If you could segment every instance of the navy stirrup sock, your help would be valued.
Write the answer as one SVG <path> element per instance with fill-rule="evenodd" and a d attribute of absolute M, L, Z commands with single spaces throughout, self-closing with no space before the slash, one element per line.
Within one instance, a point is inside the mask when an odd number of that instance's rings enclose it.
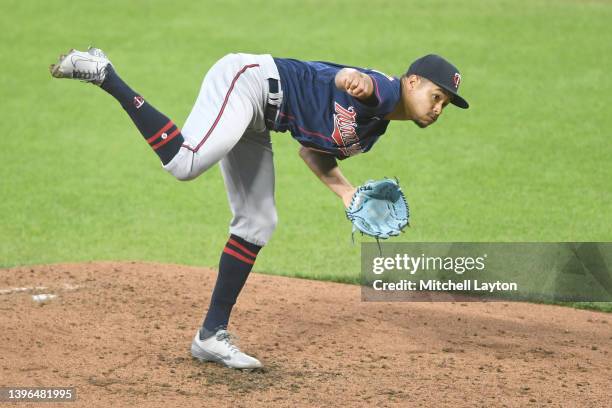
<path fill-rule="evenodd" d="M 180 149 L 184 140 L 180 131 L 171 120 L 159 112 L 126 84 L 116 73 L 113 67 L 109 64 L 106 69 L 106 77 L 100 87 L 110 94 L 118 100 L 131 118 L 145 139 L 157 154 L 164 165 L 171 161 L 172 159 Z"/>
<path fill-rule="evenodd" d="M 218 276 L 213 292 L 209 309 L 204 320 L 200 334 L 200 339 L 202 340 L 215 334 L 218 329 L 227 327 L 232 309 L 240 292 L 244 285 L 252 268 L 258 253 L 262 247 L 248 242 L 237 236 L 232 234 L 229 239 L 224 249 L 220 259 Z"/>

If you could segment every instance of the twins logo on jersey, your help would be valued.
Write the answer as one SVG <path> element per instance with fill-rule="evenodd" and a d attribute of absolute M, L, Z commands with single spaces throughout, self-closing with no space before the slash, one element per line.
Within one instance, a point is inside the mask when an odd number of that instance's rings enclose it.
<path fill-rule="evenodd" d="M 356 116 L 357 114 L 352 106 L 345 108 L 336 102 L 334 102 L 334 107 L 335 111 L 334 118 L 334 130 L 331 136 L 335 143 L 345 155 L 350 156 L 361 152 L 361 147 L 359 143 L 359 139 L 356 132 Z"/>

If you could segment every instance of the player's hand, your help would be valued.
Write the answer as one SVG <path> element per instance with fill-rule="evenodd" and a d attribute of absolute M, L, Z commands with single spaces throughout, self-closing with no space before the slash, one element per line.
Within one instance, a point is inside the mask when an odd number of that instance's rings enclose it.
<path fill-rule="evenodd" d="M 365 100 L 370 98 L 373 92 L 373 86 L 372 79 L 367 75 L 353 69 L 345 69 L 340 74 L 339 81 L 335 81 L 339 88 L 345 91 L 350 95 L 361 100 Z"/>
<path fill-rule="evenodd" d="M 355 70 L 354 72 L 348 75 L 345 81 L 345 88 L 347 93 L 352 96 L 361 99 L 365 99 L 371 96 L 373 89 L 369 76 L 363 74 Z"/>

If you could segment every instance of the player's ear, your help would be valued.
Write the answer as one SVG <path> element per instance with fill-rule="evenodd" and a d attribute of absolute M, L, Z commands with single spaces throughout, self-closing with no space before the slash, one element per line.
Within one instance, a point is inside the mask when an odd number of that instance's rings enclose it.
<path fill-rule="evenodd" d="M 422 78 L 415 74 L 410 75 L 405 77 L 406 85 L 410 91 L 411 90 L 416 89 L 422 82 Z"/>

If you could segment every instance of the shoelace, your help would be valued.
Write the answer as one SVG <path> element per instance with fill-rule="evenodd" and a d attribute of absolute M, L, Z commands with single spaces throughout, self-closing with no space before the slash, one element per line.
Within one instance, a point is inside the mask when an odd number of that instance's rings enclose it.
<path fill-rule="evenodd" d="M 93 80 L 100 79 L 103 73 L 99 67 L 96 63 L 96 68 L 91 70 L 77 69 L 77 65 L 73 60 L 72 62 L 73 67 L 72 76 L 74 78 L 84 80 Z"/>
<path fill-rule="evenodd" d="M 73 70 L 73 78 L 82 79 L 93 79 L 100 74 L 100 70 L 88 71 L 77 70 Z"/>
<path fill-rule="evenodd" d="M 232 353 L 240 352 L 239 348 L 235 345 L 234 345 L 232 340 L 234 339 L 238 340 L 238 337 L 232 334 L 225 330 L 221 330 L 217 332 L 216 337 L 217 341 L 222 341 L 226 343 Z"/>
<path fill-rule="evenodd" d="M 73 77 L 79 79 L 91 79 L 94 75 L 94 73 L 86 71 L 73 71 Z"/>

